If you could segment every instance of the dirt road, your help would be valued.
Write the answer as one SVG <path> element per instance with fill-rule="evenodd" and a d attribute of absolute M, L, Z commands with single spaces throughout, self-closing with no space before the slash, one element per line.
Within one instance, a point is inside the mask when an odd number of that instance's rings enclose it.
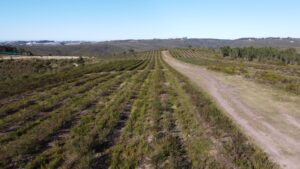
<path fill-rule="evenodd" d="M 207 69 L 194 65 L 184 63 L 173 58 L 168 51 L 163 51 L 162 54 L 165 61 L 175 69 L 184 75 L 190 78 L 190 80 L 198 86 L 213 98 L 218 106 L 232 118 L 233 120 L 244 132 L 248 136 L 277 163 L 283 168 L 292 169 L 300 169 L 300 96 L 293 96 L 282 91 L 275 90 L 270 87 L 258 84 L 239 76 L 231 76 L 209 71 Z"/>

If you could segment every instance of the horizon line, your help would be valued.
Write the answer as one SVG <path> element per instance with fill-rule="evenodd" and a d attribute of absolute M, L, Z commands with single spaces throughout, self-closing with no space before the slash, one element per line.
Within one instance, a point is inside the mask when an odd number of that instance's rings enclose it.
<path fill-rule="evenodd" d="M 0 40 L 0 42 L 22 42 L 20 41 L 29 42 L 43 41 L 60 42 L 64 42 L 68 41 L 73 42 L 107 42 L 116 41 L 120 41 L 137 40 L 135 41 L 142 40 L 166 40 L 185 39 L 194 39 L 213 40 L 231 40 L 250 39 L 272 39 L 270 38 L 277 39 L 300 39 L 300 37 L 289 37 L 291 36 L 283 37 L 270 36 L 264 37 L 254 37 L 248 36 L 250 37 L 231 38 L 203 38 L 184 37 L 168 38 L 142 38 L 140 39 L 136 38 L 120 39 L 102 40 L 58 40 L 48 39 L 30 40 Z"/>

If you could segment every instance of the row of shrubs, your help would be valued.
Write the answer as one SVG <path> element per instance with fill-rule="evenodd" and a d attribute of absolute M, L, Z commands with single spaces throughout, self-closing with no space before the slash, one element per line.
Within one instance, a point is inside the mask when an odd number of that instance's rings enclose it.
<path fill-rule="evenodd" d="M 97 101 L 101 92 L 105 92 L 112 86 L 117 83 L 123 82 L 128 76 L 123 76 L 123 78 L 116 78 L 106 82 L 99 83 L 94 87 L 91 90 L 87 91 L 81 95 L 75 95 L 69 99 L 69 101 L 59 108 L 49 112 L 49 116 L 41 121 L 41 119 L 35 119 L 42 122 L 40 123 L 17 138 L 11 141 L 6 144 L 1 146 L 1 157 L 0 155 L 1 166 L 4 166 L 8 164 L 12 161 L 19 161 L 20 164 L 16 165 L 22 165 L 22 163 L 26 163 L 26 158 L 25 157 L 32 154 L 32 155 L 42 150 L 47 142 L 51 141 L 51 135 L 58 131 L 63 127 L 70 122 L 84 110 Z"/>
<path fill-rule="evenodd" d="M 42 101 L 37 101 L 37 103 L 33 105 L 28 107 L 25 109 L 19 110 L 15 113 L 2 119 L 0 125 L 1 130 L 7 128 L 12 125 L 18 124 L 18 127 L 13 130 L 9 130 L 0 140 L 2 144 L 6 142 L 11 141 L 16 139 L 31 129 L 50 117 L 52 116 L 51 111 L 60 109 L 75 97 L 79 98 L 87 92 L 100 84 L 107 83 L 111 82 L 115 78 L 117 78 L 118 73 L 109 75 L 109 74 L 94 80 L 88 82 L 79 86 L 69 88 L 68 86 L 66 89 L 64 84 L 62 87 L 65 91 L 58 94 L 59 95 L 54 95 Z"/>
<path fill-rule="evenodd" d="M 103 85 L 111 88 L 94 94 L 100 96 L 94 106 L 86 113 L 81 117 L 79 122 L 75 126 L 71 128 L 71 132 L 69 134 L 69 139 L 65 141 L 64 145 L 55 146 L 36 157 L 35 160 L 27 165 L 30 168 L 34 168 L 43 166 L 47 168 L 55 168 L 59 167 L 66 168 L 84 168 L 99 167 L 99 157 L 97 154 L 104 154 L 107 146 L 109 145 L 105 144 L 111 139 L 111 135 L 121 117 L 120 116 L 121 112 L 125 109 L 133 102 L 134 96 L 139 90 L 140 85 L 141 85 L 149 72 L 150 63 L 152 59 L 149 57 L 143 63 L 138 66 L 131 66 L 136 68 L 127 73 L 134 76 L 122 76 L 119 78 L 112 79 L 114 84 L 106 83 Z M 101 160 L 101 165 L 105 165 L 105 160 Z M 139 69 L 147 71 L 135 71 Z"/>
<path fill-rule="evenodd" d="M 83 76 L 84 74 L 101 72 L 110 71 L 116 71 L 133 70 L 135 69 L 145 62 L 145 60 L 120 60 L 118 61 L 114 61 L 107 63 L 101 64 L 93 64 L 85 67 L 81 67 L 73 68 L 70 70 L 53 73 L 39 74 L 30 76 L 25 79 L 23 78 L 17 78 L 10 81 L 2 81 L 0 84 L 0 99 L 2 99 L 14 95 L 22 93 L 22 92 L 34 90 L 38 88 L 61 84 L 72 79 L 76 79 Z"/>

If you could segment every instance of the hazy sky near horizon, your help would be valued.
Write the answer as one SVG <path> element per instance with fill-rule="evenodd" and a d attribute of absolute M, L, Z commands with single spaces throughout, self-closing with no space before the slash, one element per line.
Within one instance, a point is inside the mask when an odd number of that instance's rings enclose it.
<path fill-rule="evenodd" d="M 1 0 L 0 18 L 1 22 L 0 29 L 0 41 L 11 40 L 90 40 L 96 41 L 126 39 L 178 38 L 178 37 L 201 38 L 212 38 L 233 39 L 243 37 L 295 37 L 300 38 L 300 0 Z"/>

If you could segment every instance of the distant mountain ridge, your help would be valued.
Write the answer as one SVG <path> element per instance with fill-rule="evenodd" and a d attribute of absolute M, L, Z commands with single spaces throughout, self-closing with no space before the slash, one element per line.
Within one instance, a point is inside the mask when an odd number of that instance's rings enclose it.
<path fill-rule="evenodd" d="M 209 48 L 217 48 L 225 46 L 238 47 L 246 47 L 250 46 L 257 47 L 265 47 L 288 48 L 295 48 L 300 51 L 300 38 L 285 38 L 273 37 L 261 38 L 247 37 L 233 40 L 225 39 L 206 39 L 188 38 L 166 39 L 162 39 L 128 40 L 102 41 L 103 42 L 85 41 L 53 41 L 49 40 L 33 41 L 14 41 L 0 42 L 0 45 L 5 45 L 21 47 L 32 52 L 35 55 L 78 55 L 95 56 L 112 55 L 121 53 L 129 50 L 142 51 L 159 49 L 172 48 L 202 47 Z"/>

